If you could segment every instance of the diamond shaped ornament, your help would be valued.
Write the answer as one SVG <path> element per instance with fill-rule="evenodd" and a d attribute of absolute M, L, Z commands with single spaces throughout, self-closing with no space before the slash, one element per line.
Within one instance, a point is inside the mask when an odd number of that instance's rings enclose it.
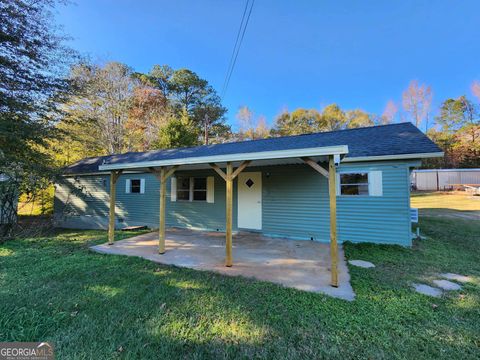
<path fill-rule="evenodd" d="M 250 188 L 254 185 L 254 183 L 250 178 L 244 183 Z"/>

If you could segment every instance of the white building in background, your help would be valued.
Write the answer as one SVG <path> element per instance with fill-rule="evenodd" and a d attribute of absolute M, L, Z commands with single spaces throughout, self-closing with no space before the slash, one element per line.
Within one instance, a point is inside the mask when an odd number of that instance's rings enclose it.
<path fill-rule="evenodd" d="M 475 185 L 480 186 L 480 169 L 430 169 L 426 170 L 416 170 L 412 171 L 411 178 L 412 187 L 417 190 L 431 190 L 435 191 L 450 190 L 461 187 L 461 185 Z"/>

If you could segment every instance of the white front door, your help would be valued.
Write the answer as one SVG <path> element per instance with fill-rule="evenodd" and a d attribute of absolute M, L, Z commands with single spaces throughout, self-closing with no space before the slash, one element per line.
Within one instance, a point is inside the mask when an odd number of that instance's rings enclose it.
<path fill-rule="evenodd" d="M 238 175 L 238 228 L 261 230 L 262 228 L 262 172 L 243 172 Z"/>

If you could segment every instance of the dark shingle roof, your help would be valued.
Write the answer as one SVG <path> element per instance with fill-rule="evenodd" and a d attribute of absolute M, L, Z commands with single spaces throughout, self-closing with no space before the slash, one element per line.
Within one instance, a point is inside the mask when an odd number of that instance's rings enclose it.
<path fill-rule="evenodd" d="M 115 164 L 196 157 L 226 155 L 240 153 L 251 153 L 265 151 L 302 149 L 306 148 L 342 145 L 348 145 L 349 152 L 347 158 L 393 155 L 431 153 L 443 151 L 418 129 L 412 123 L 402 123 L 309 134 L 266 139 L 200 146 L 188 148 L 169 149 L 144 152 L 134 152 L 83 159 L 69 166 L 65 170 L 66 174 L 98 172 L 98 166 L 102 164 Z"/>

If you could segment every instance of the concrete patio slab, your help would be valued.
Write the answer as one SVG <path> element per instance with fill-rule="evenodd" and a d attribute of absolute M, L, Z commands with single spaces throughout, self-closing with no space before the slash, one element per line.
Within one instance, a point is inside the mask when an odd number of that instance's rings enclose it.
<path fill-rule="evenodd" d="M 229 268 L 224 266 L 225 250 L 225 235 L 220 232 L 210 232 L 194 231 L 176 228 L 167 230 L 166 239 L 166 253 L 162 255 L 158 254 L 158 232 L 145 234 L 116 242 L 112 245 L 104 244 L 91 247 L 94 251 L 107 254 L 115 254 L 141 257 L 159 263 L 201 270 L 213 271 L 226 275 L 248 277 L 271 282 L 306 291 L 322 293 L 335 297 L 347 300 L 353 300 L 355 295 L 350 284 L 350 279 L 342 247 L 339 244 L 339 287 L 335 288 L 330 286 L 330 253 L 329 244 L 310 241 L 297 241 L 293 240 L 267 237 L 253 233 L 239 233 L 233 237 L 233 266 Z"/>

